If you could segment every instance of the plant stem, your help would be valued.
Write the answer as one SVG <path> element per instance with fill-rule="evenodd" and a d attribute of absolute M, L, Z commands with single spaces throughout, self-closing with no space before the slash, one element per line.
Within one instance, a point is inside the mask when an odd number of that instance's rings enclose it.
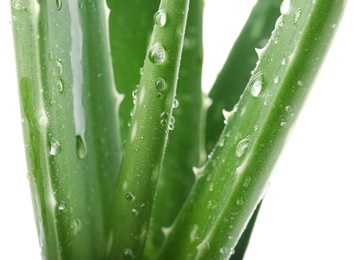
<path fill-rule="evenodd" d="M 155 24 L 145 60 L 142 75 L 139 86 L 134 92 L 136 96 L 135 104 L 132 115 L 131 126 L 124 150 L 123 158 L 116 189 L 114 208 L 112 218 L 112 228 L 107 247 L 107 255 L 108 259 L 136 258 L 140 259 L 142 257 L 154 199 L 158 177 L 160 173 L 169 130 L 173 126 L 172 112 L 173 108 L 172 104 L 175 97 L 181 54 L 189 4 L 189 0 L 162 0 L 158 11 L 155 16 Z"/>

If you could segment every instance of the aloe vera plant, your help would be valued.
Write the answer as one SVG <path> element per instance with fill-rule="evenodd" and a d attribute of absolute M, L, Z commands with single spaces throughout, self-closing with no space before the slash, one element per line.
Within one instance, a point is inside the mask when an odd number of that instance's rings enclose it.
<path fill-rule="evenodd" d="M 202 35 L 202 1 L 183 0 L 142 2 L 108 1 L 109 13 L 102 1 L 80 1 L 60 0 L 49 2 L 17 0 L 12 2 L 13 25 L 15 40 L 25 141 L 27 149 L 27 160 L 38 232 L 44 259 L 227 259 L 232 255 L 246 225 L 263 196 L 269 181 L 270 174 L 287 136 L 300 110 L 333 36 L 347 1 L 316 0 L 311 2 L 303 0 L 283 1 L 278 15 L 279 1 L 271 0 L 258 2 L 225 65 L 210 94 L 213 102 L 207 113 L 208 103 L 201 93 Z M 249 65 L 241 70 L 232 61 L 242 54 Z M 265 47 L 256 44 L 268 35 L 269 39 Z M 138 7 L 142 10 L 138 19 L 133 15 Z M 251 56 L 252 48 L 257 48 L 258 57 Z M 245 79 L 254 64 L 248 84 Z M 247 30 L 256 31 L 250 39 Z M 222 111 L 226 119 L 221 117 L 221 107 L 231 112 Z M 237 87 L 238 75 L 244 79 Z M 220 128 L 224 120 L 226 124 L 222 132 Z M 237 250 L 244 253 L 246 246 Z M 205 158 L 206 151 L 212 152 Z"/>

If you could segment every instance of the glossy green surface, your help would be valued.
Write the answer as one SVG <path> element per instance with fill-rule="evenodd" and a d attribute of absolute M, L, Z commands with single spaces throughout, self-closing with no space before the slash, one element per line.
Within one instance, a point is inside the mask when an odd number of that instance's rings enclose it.
<path fill-rule="evenodd" d="M 119 166 L 119 161 L 116 114 L 115 110 L 116 102 L 112 77 L 106 30 L 104 7 L 101 1 L 89 1 L 81 2 L 73 0 L 51 1 L 28 1 L 13 1 L 12 13 L 21 101 L 22 117 L 27 157 L 28 171 L 40 245 L 44 259 L 98 259 L 102 257 L 108 226 L 111 205 L 113 201 L 113 193 Z"/>
<path fill-rule="evenodd" d="M 293 0 L 288 8 L 282 6 L 282 14 L 276 24 L 276 29 L 273 33 L 269 43 L 264 49 L 259 51 L 260 59 L 246 88 L 238 104 L 226 119 L 227 123 L 221 136 L 206 165 L 200 169 L 196 184 L 193 188 L 192 192 L 178 217 L 169 230 L 166 241 L 160 255 L 160 259 L 225 259 L 229 258 L 247 223 L 266 190 L 272 169 L 290 130 L 299 112 L 327 50 L 345 6 L 346 1 L 318 0 L 314 2 L 303 0 Z"/>
<path fill-rule="evenodd" d="M 258 58 L 254 48 L 260 49 L 264 47 L 268 40 L 274 27 L 275 22 L 280 14 L 280 6 L 283 0 L 259 0 L 253 8 L 248 19 L 234 44 L 224 65 L 210 91 L 209 98 L 213 101 L 207 112 L 206 125 L 206 144 L 207 152 L 210 153 L 218 140 L 224 127 L 224 118 L 222 112 L 224 110 L 230 111 L 238 101 L 246 86 L 252 71 L 254 68 Z"/>
<path fill-rule="evenodd" d="M 119 106 L 119 112 L 118 116 L 120 124 L 120 134 L 123 142 L 126 140 L 129 129 L 128 125 L 131 118 L 130 113 L 133 108 L 133 100 L 132 93 L 135 86 L 139 84 L 140 78 L 140 68 L 142 68 L 150 38 L 152 29 L 154 22 L 152 18 L 159 6 L 160 0 L 150 0 L 146 1 L 138 0 L 107 0 L 107 5 L 110 10 L 108 22 L 112 61 L 115 82 L 117 90 L 121 94 L 123 99 Z"/>
<path fill-rule="evenodd" d="M 179 68 L 189 4 L 189 0 L 162 0 L 158 12 L 154 17 L 155 23 L 144 64 L 143 71 L 139 85 L 134 92 L 135 104 L 132 113 L 131 125 L 126 142 L 115 195 L 115 201 L 111 225 L 112 230 L 109 238 L 107 250 L 107 258 L 112 259 L 130 258 L 134 257 L 138 259 L 142 257 L 158 179 L 161 169 L 169 130 L 173 127 L 172 113 L 173 109 L 172 105 L 176 92 Z"/>
<path fill-rule="evenodd" d="M 203 54 L 202 43 L 202 35 L 203 1 L 197 0 L 190 3 L 189 11 L 182 56 L 176 99 L 175 105 L 179 104 L 173 112 L 175 120 L 173 131 L 170 131 L 164 160 L 161 175 L 159 179 L 157 193 L 154 206 L 149 233 L 147 248 L 151 253 L 156 252 L 158 247 L 163 243 L 164 236 L 162 231 L 164 227 L 170 226 L 177 215 L 185 200 L 194 182 L 195 178 L 192 167 L 199 165 L 199 140 L 200 132 L 205 130 L 200 128 L 201 98 L 201 78 Z"/>

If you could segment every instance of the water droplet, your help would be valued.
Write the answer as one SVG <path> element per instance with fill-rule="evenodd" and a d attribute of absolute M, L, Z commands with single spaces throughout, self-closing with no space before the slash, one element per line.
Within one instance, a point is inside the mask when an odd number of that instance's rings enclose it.
<path fill-rule="evenodd" d="M 282 58 L 281 63 L 283 65 L 287 64 L 286 63 L 286 59 L 284 58 Z"/>
<path fill-rule="evenodd" d="M 58 69 L 58 70 L 60 77 L 63 73 L 63 68 L 62 63 L 60 59 L 57 59 L 56 61 L 56 65 Z"/>
<path fill-rule="evenodd" d="M 144 68 L 142 67 L 140 67 L 139 72 L 140 75 L 142 76 L 144 72 Z"/>
<path fill-rule="evenodd" d="M 227 254 L 228 252 L 227 253 L 227 248 L 225 247 L 221 247 L 219 251 L 220 251 L 221 254 Z"/>
<path fill-rule="evenodd" d="M 286 126 L 286 122 L 282 121 L 284 122 L 280 122 L 282 123 L 280 124 L 282 128 L 283 127 Z"/>
<path fill-rule="evenodd" d="M 239 198 L 238 198 L 236 202 L 238 204 L 236 205 L 240 205 L 239 206 L 243 204 L 243 198 L 241 197 Z"/>
<path fill-rule="evenodd" d="M 286 106 L 285 110 L 288 112 L 291 111 L 291 106 Z"/>
<path fill-rule="evenodd" d="M 199 251 L 204 250 L 209 250 L 210 248 L 210 243 L 206 240 L 202 241 L 197 247 L 198 252 Z"/>
<path fill-rule="evenodd" d="M 128 260 L 133 259 L 133 250 L 130 248 L 126 248 L 124 251 L 124 255 L 123 253 L 124 259 Z"/>
<path fill-rule="evenodd" d="M 137 96 L 139 89 L 138 90 L 138 86 L 139 85 L 135 86 L 132 92 L 133 101 L 134 105 L 136 102 Z"/>
<path fill-rule="evenodd" d="M 168 130 L 172 131 L 175 127 L 173 123 L 172 125 L 171 122 L 168 126 Z"/>
<path fill-rule="evenodd" d="M 52 53 L 50 51 L 48 54 L 48 58 L 49 60 L 53 60 L 53 58 L 54 58 Z"/>
<path fill-rule="evenodd" d="M 275 84 L 279 83 L 279 77 L 277 74 L 274 78 L 274 80 L 273 80 Z"/>
<path fill-rule="evenodd" d="M 280 10 L 281 14 L 283 14 L 283 15 L 288 13 L 290 9 L 290 0 L 283 0 L 282 5 L 281 3 Z"/>
<path fill-rule="evenodd" d="M 85 141 L 81 135 L 77 135 L 76 138 L 76 148 L 77 156 L 81 159 L 82 159 L 86 156 L 87 152 L 87 148 L 86 143 Z"/>
<path fill-rule="evenodd" d="M 43 125 L 47 125 L 48 124 L 48 120 L 47 116 L 43 115 L 42 115 L 39 120 L 39 124 Z"/>
<path fill-rule="evenodd" d="M 281 17 L 280 15 L 276 22 L 276 28 L 282 27 L 284 24 L 284 18 L 282 14 Z"/>
<path fill-rule="evenodd" d="M 135 209 L 132 209 L 131 212 L 133 216 L 136 216 L 138 213 L 139 212 Z"/>
<path fill-rule="evenodd" d="M 278 42 L 278 38 L 276 36 L 274 39 L 274 43 L 276 46 Z"/>
<path fill-rule="evenodd" d="M 54 156 L 60 154 L 61 151 L 61 147 L 59 142 L 53 138 L 51 139 L 50 154 Z"/>
<path fill-rule="evenodd" d="M 179 105 L 179 101 L 176 99 L 174 99 L 173 102 L 173 107 L 174 109 L 178 108 Z"/>
<path fill-rule="evenodd" d="M 298 23 L 302 13 L 302 11 L 300 8 L 296 10 L 294 18 L 294 24 L 297 24 Z"/>
<path fill-rule="evenodd" d="M 64 84 L 62 80 L 63 79 L 59 79 L 57 82 L 57 86 L 60 93 L 61 92 L 64 90 Z"/>
<path fill-rule="evenodd" d="M 17 10 L 25 10 L 25 7 L 22 5 L 20 0 L 13 0 L 12 3 L 13 8 Z"/>
<path fill-rule="evenodd" d="M 56 4 L 57 10 L 61 10 L 62 6 L 62 0 L 56 0 Z"/>
<path fill-rule="evenodd" d="M 55 70 L 53 67 L 51 70 L 52 77 L 55 78 L 56 74 Z"/>
<path fill-rule="evenodd" d="M 300 87 L 301 85 L 302 87 L 303 83 L 302 81 L 298 81 L 297 83 Z"/>
<path fill-rule="evenodd" d="M 166 112 L 162 112 L 160 115 L 161 120 L 160 123 L 162 126 L 166 126 L 168 123 L 169 114 Z"/>
<path fill-rule="evenodd" d="M 159 43 L 155 43 L 154 45 L 150 46 L 148 54 L 149 59 L 153 64 L 158 65 L 162 64 L 164 62 L 165 58 L 165 50 L 163 46 Z"/>
<path fill-rule="evenodd" d="M 263 81 L 263 74 L 261 72 L 257 72 L 259 73 L 256 73 L 251 81 L 251 83 L 250 92 L 253 97 L 258 97 L 262 89 Z"/>
<path fill-rule="evenodd" d="M 154 23 L 158 26 L 159 26 L 163 27 L 166 23 L 167 18 L 166 13 L 164 10 L 160 10 L 156 12 L 154 16 Z"/>
<path fill-rule="evenodd" d="M 161 98 L 163 96 L 161 92 L 158 92 L 156 95 L 157 98 Z"/>
<path fill-rule="evenodd" d="M 134 199 L 134 195 L 130 192 L 128 192 L 125 196 L 127 201 L 132 201 Z"/>
<path fill-rule="evenodd" d="M 243 187 L 248 188 L 249 184 L 251 180 L 251 177 L 247 176 L 249 177 L 246 177 L 244 183 L 243 182 Z"/>
<path fill-rule="evenodd" d="M 66 203 L 62 201 L 62 203 L 61 201 L 58 205 L 58 210 L 63 211 L 66 209 Z"/>
<path fill-rule="evenodd" d="M 247 148 L 248 148 L 249 143 L 249 139 L 247 138 L 245 138 L 239 142 L 236 147 L 236 154 L 238 157 L 242 157 L 245 153 Z"/>
<path fill-rule="evenodd" d="M 80 219 L 75 219 L 72 224 L 72 229 L 75 236 L 81 229 L 81 223 Z"/>
<path fill-rule="evenodd" d="M 166 83 L 164 79 L 162 78 L 158 78 L 155 83 L 155 85 L 156 89 L 160 91 L 160 90 L 164 90 L 166 87 Z"/>

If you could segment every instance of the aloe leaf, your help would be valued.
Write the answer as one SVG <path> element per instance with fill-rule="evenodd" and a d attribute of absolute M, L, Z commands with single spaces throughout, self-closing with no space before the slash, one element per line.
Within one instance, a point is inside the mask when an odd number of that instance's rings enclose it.
<path fill-rule="evenodd" d="M 164 227 L 170 226 L 177 215 L 185 200 L 194 182 L 195 178 L 192 168 L 199 164 L 199 148 L 201 101 L 201 73 L 203 56 L 202 35 L 203 1 L 197 0 L 190 3 L 188 18 L 183 49 L 178 85 L 178 91 L 174 105 L 178 107 L 174 111 L 175 125 L 174 130 L 170 132 L 161 174 L 158 185 L 148 238 L 147 249 L 152 254 L 163 242 L 164 236 L 162 231 Z"/>
<path fill-rule="evenodd" d="M 211 106 L 208 108 L 206 122 L 206 145 L 209 152 L 215 145 L 221 133 L 224 126 L 224 119 L 222 111 L 231 110 L 236 100 L 237 102 L 247 84 L 252 69 L 257 60 L 257 55 L 254 50 L 256 48 L 262 48 L 266 43 L 274 27 L 275 22 L 279 15 L 279 6 L 283 0 L 262 0 L 257 2 L 253 8 L 247 21 L 237 40 L 236 40 L 230 53 L 209 94 L 209 96 L 212 101 Z M 257 217 L 258 209 L 250 224 L 245 230 L 236 248 L 232 259 L 242 259 L 247 247 Z"/>
<path fill-rule="evenodd" d="M 245 88 L 249 79 L 252 70 L 258 58 L 254 50 L 256 48 L 263 48 L 267 42 L 272 31 L 276 20 L 279 16 L 279 6 L 283 0 L 259 0 L 253 8 L 248 19 L 234 44 L 224 65 L 210 91 L 209 97 L 213 101 L 207 112 L 206 129 L 206 145 L 208 154 L 213 149 L 224 127 L 222 110 L 230 111 L 238 100 Z"/>
<path fill-rule="evenodd" d="M 244 259 L 244 256 L 248 247 L 249 243 L 252 233 L 254 227 L 261 207 L 263 201 L 261 201 L 257 206 L 250 219 L 247 224 L 247 225 L 240 238 L 232 252 L 232 254 L 230 258 L 230 260 L 240 260 Z"/>
<path fill-rule="evenodd" d="M 238 104 L 234 109 L 216 146 L 207 163 L 201 170 L 191 194 L 174 223 L 166 234 L 166 241 L 160 253 L 160 259 L 225 259 L 229 258 L 247 223 L 266 190 L 272 169 L 290 130 L 299 112 L 327 50 L 341 17 L 347 1 L 318 0 L 316 1 L 296 0 L 284 1 L 281 8 L 282 15 L 278 19 L 270 41 L 264 49 L 258 51 L 260 58 L 247 87 Z"/>
<path fill-rule="evenodd" d="M 98 259 L 102 257 L 108 225 L 119 163 L 119 146 L 117 136 L 118 130 L 115 110 L 116 102 L 109 53 L 104 7 L 101 1 L 88 1 L 82 2 L 71 0 L 46 1 L 14 0 L 12 4 L 13 25 L 21 101 L 22 117 L 29 175 L 38 234 L 43 258 L 48 259 Z"/>
<path fill-rule="evenodd" d="M 164 153 L 169 131 L 172 127 L 173 123 L 172 115 L 173 103 L 175 96 L 184 35 L 189 4 L 189 0 L 162 0 L 159 9 L 154 18 L 155 23 L 144 64 L 142 76 L 139 85 L 134 91 L 135 106 L 132 112 L 131 126 L 125 146 L 115 196 L 115 201 L 112 218 L 112 228 L 107 245 L 107 258 L 112 259 L 129 258 L 134 257 L 141 259 L 143 252 L 158 178 L 161 170 Z"/>
<path fill-rule="evenodd" d="M 128 124 L 130 121 L 130 112 L 133 108 L 133 101 L 132 92 L 135 86 L 139 83 L 140 77 L 140 69 L 142 66 L 151 34 L 151 29 L 153 26 L 153 21 L 152 17 L 158 8 L 160 0 L 139 1 L 134 0 L 130 1 L 122 0 L 107 0 L 107 4 L 110 10 L 109 21 L 109 31 L 111 51 L 113 69 L 115 82 L 118 92 L 124 96 L 123 100 L 119 105 L 119 116 L 121 140 L 125 141 L 129 130 Z"/>

